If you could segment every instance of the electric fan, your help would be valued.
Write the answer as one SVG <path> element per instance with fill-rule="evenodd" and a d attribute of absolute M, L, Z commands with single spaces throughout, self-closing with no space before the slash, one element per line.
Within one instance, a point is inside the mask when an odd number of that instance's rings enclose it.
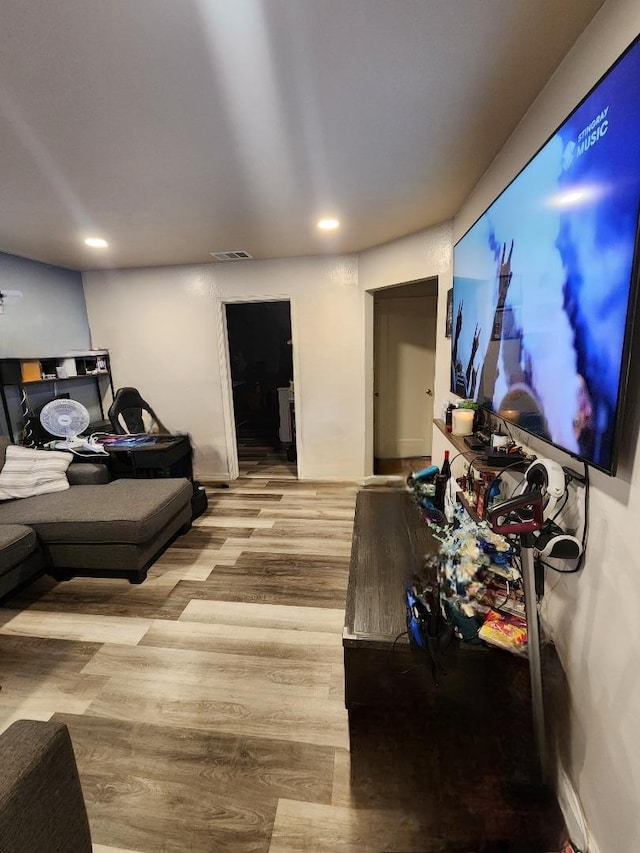
<path fill-rule="evenodd" d="M 74 452 L 80 450 L 103 454 L 107 453 L 101 446 L 86 439 L 77 438 L 89 426 L 90 420 L 89 413 L 85 406 L 75 400 L 65 399 L 58 399 L 47 403 L 40 412 L 40 421 L 43 427 L 51 434 L 61 437 L 64 441 L 56 442 L 56 449 L 67 450 Z"/>

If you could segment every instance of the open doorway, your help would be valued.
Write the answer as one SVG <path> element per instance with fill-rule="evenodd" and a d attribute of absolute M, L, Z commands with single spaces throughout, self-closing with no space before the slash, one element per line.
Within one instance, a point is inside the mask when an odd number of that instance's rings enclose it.
<path fill-rule="evenodd" d="M 436 324 L 437 316 L 437 279 L 429 279 L 388 288 L 374 293 L 374 475 L 408 475 L 410 471 L 430 465 L 433 413 L 433 392 L 435 377 Z"/>
<path fill-rule="evenodd" d="M 247 477 L 297 479 L 295 424 L 293 413 L 293 371 L 291 314 L 289 300 L 275 301 L 231 303 L 225 305 L 236 441 L 240 476 Z"/>

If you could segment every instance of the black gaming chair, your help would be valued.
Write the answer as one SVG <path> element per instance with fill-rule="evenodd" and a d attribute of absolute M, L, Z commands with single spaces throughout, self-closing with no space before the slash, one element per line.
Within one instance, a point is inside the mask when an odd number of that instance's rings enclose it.
<path fill-rule="evenodd" d="M 132 387 L 124 387 L 117 390 L 112 404 L 107 412 L 115 433 L 121 435 L 147 433 L 153 433 L 168 436 L 169 432 L 159 419 L 152 408 L 141 396 L 137 389 Z M 189 435 L 175 436 L 181 439 L 182 447 L 172 451 L 175 456 L 167 458 L 160 450 L 160 456 L 151 449 L 144 459 L 144 471 L 151 477 L 159 475 L 155 471 L 162 471 L 161 476 L 182 476 L 192 481 L 193 487 L 192 510 L 192 518 L 196 518 L 206 510 L 208 502 L 205 488 L 197 481 L 193 481 L 192 450 Z M 129 459 L 111 459 L 111 472 L 118 476 L 144 476 L 135 460 L 135 451 Z M 145 424 L 143 415 L 146 411 L 151 424 Z"/>
<path fill-rule="evenodd" d="M 151 432 L 165 434 L 170 433 L 159 419 L 152 408 L 141 396 L 138 390 L 133 387 L 124 387 L 117 390 L 113 402 L 108 411 L 109 418 L 115 434 L 135 434 Z M 146 411 L 151 421 L 150 426 L 145 425 L 143 415 Z"/>

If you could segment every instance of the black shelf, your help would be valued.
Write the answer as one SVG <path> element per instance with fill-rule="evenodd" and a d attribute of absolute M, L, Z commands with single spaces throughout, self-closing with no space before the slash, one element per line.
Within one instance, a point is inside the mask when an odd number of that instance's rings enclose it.
<path fill-rule="evenodd" d="M 6 382 L 4 386 L 19 385 L 37 385 L 60 382 L 66 382 L 83 379 L 91 379 L 97 377 L 110 375 L 110 371 L 106 370 L 92 373 L 78 374 L 74 376 L 60 377 L 48 377 L 37 380 L 31 380 L 16 382 Z"/>
<path fill-rule="evenodd" d="M 444 422 L 440 419 L 434 419 L 434 423 L 456 450 L 460 454 L 464 457 L 468 464 L 471 464 L 474 469 L 480 473 L 488 473 L 497 474 L 503 472 L 507 466 L 509 471 L 520 472 L 524 472 L 528 466 L 528 462 L 506 466 L 491 466 L 481 460 L 482 452 L 475 450 L 471 450 L 464 441 L 464 437 L 453 434 L 448 431 Z"/>
<path fill-rule="evenodd" d="M 103 395 L 107 391 L 104 382 L 108 381 L 112 400 L 115 393 L 110 367 L 109 351 L 101 350 L 79 351 L 53 356 L 34 358 L 23 358 L 17 357 L 0 359 L 0 397 L 7 433 L 11 441 L 15 442 L 24 426 L 22 415 L 16 403 L 16 396 L 21 388 L 31 388 L 35 397 L 40 399 L 38 405 L 43 405 L 42 397 L 43 393 L 49 393 L 46 387 L 61 384 L 87 382 L 93 383 L 95 394 L 91 391 L 84 392 L 79 396 L 84 396 L 88 407 L 94 410 L 94 422 L 106 424 Z M 71 375 L 51 375 L 54 368 L 63 372 L 71 372 Z M 39 371 L 41 374 L 40 378 L 33 378 Z M 87 393 L 92 399 L 88 400 Z"/>

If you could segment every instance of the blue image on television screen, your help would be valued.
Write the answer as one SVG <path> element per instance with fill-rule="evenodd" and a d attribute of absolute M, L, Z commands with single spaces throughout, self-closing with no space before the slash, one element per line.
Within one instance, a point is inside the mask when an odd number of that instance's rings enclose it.
<path fill-rule="evenodd" d="M 455 246 L 451 390 L 461 396 L 474 399 L 494 412 L 609 473 L 613 473 L 621 398 L 627 368 L 631 318 L 637 285 L 635 258 L 640 196 L 640 41 L 636 41 L 497 199 Z"/>

